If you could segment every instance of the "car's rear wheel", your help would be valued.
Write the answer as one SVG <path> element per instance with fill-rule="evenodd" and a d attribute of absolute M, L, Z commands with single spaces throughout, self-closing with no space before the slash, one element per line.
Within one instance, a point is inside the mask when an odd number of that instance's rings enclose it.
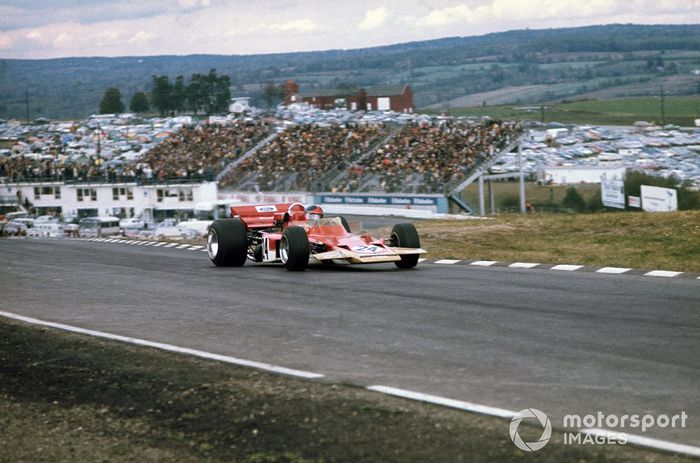
<path fill-rule="evenodd" d="M 308 237 L 306 231 L 300 227 L 293 226 L 284 230 L 280 243 L 280 258 L 287 269 L 291 271 L 304 271 L 308 265 L 310 252 Z"/>
<path fill-rule="evenodd" d="M 247 256 L 247 233 L 245 224 L 239 219 L 220 219 L 214 221 L 210 227 L 207 236 L 207 250 L 209 257 L 216 266 L 244 266 Z"/>
<path fill-rule="evenodd" d="M 402 224 L 396 224 L 392 229 L 392 240 L 397 247 L 416 248 L 420 248 L 420 242 L 417 230 L 413 224 L 409 223 L 404 223 Z M 401 255 L 401 260 L 394 263 L 399 268 L 403 269 L 412 268 L 418 264 L 419 254 L 413 254 L 411 255 Z"/>

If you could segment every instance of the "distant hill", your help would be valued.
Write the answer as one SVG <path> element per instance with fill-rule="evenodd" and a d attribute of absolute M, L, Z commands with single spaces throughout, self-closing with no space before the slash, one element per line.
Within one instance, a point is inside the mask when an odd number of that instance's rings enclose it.
<path fill-rule="evenodd" d="M 29 95 L 30 117 L 79 118 L 96 112 L 106 87 L 114 86 L 120 89 L 127 105 L 132 94 L 138 91 L 150 91 L 152 74 L 189 77 L 192 73 L 206 73 L 212 68 L 231 77 L 233 96 L 250 96 L 262 106 L 262 90 L 266 82 L 282 83 L 286 79 L 295 79 L 303 89 L 336 87 L 343 82 L 364 86 L 399 83 L 413 86 L 417 107 L 439 109 L 476 104 L 515 103 L 534 103 L 565 98 L 635 96 L 657 94 L 663 84 L 666 93 L 684 95 L 700 93 L 700 77 L 691 73 L 700 67 L 700 25 L 607 25 L 564 29 L 520 30 L 473 37 L 456 37 L 363 49 L 241 56 L 205 55 L 176 56 L 67 58 L 43 60 L 0 59 L 0 118 L 25 118 L 25 92 Z"/>

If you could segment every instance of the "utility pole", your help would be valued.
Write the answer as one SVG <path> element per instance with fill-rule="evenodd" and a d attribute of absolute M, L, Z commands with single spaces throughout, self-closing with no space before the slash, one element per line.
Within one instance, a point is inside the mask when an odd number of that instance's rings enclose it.
<path fill-rule="evenodd" d="M 541 123 L 544 124 L 545 120 L 545 109 L 544 105 L 541 105 L 540 109 L 541 113 Z"/>
<path fill-rule="evenodd" d="M 660 87 L 661 113 L 662 125 L 664 126 L 666 125 L 665 112 L 665 99 L 664 88 L 662 84 Z"/>
<path fill-rule="evenodd" d="M 27 88 L 25 91 L 25 119 L 27 124 L 29 124 L 29 93 Z"/>
<path fill-rule="evenodd" d="M 97 157 L 97 162 L 98 166 L 100 164 L 101 148 L 101 127 L 99 123 L 97 125 L 97 147 L 96 151 Z"/>
<path fill-rule="evenodd" d="M 519 192 L 520 212 L 525 214 L 526 210 L 526 206 L 525 189 L 522 155 L 522 139 L 518 142 L 517 153 L 517 162 L 519 173 Z"/>

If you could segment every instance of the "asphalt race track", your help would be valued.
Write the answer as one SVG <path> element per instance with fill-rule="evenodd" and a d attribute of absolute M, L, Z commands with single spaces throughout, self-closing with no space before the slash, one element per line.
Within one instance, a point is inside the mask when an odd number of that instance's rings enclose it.
<path fill-rule="evenodd" d="M 687 428 L 652 429 L 643 435 L 700 447 L 700 281 L 637 276 L 425 264 L 412 271 L 400 271 L 391 264 L 359 267 L 314 265 L 302 273 L 287 272 L 282 267 L 247 263 L 244 268 L 216 268 L 202 251 L 74 240 L 0 240 L 0 310 L 55 322 L 325 374 L 330 381 L 342 381 L 360 385 L 384 385 L 513 410 L 535 407 L 547 413 L 556 427 L 564 414 L 675 414 L 685 411 L 688 416 Z"/>

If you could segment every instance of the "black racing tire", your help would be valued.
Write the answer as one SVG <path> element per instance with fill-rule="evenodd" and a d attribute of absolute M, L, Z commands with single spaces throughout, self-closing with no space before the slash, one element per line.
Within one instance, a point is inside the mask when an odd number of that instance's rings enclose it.
<path fill-rule="evenodd" d="M 418 233 L 414 225 L 410 223 L 403 223 L 401 224 L 395 224 L 392 230 L 392 239 L 397 247 L 416 248 L 420 248 L 420 242 Z M 416 267 L 420 255 L 416 254 L 414 255 L 401 255 L 401 260 L 394 263 L 399 269 L 406 269 Z"/>
<path fill-rule="evenodd" d="M 210 227 L 207 236 L 207 251 L 210 258 L 215 265 L 221 267 L 243 266 L 247 258 L 247 250 L 248 246 L 246 225 L 241 220 L 237 219 L 219 219 L 214 221 Z"/>
<path fill-rule="evenodd" d="M 305 229 L 301 227 L 293 226 L 285 229 L 280 240 L 280 255 L 282 262 L 289 271 L 304 271 L 308 265 L 310 253 L 310 248 L 307 234 Z"/>
<path fill-rule="evenodd" d="M 253 258 L 254 262 L 258 263 L 263 261 L 263 249 L 262 244 L 257 244 L 254 249 Z"/>
<path fill-rule="evenodd" d="M 340 219 L 343 226 L 345 230 L 349 233 L 351 232 L 349 224 L 347 220 L 344 216 L 339 216 Z"/>

